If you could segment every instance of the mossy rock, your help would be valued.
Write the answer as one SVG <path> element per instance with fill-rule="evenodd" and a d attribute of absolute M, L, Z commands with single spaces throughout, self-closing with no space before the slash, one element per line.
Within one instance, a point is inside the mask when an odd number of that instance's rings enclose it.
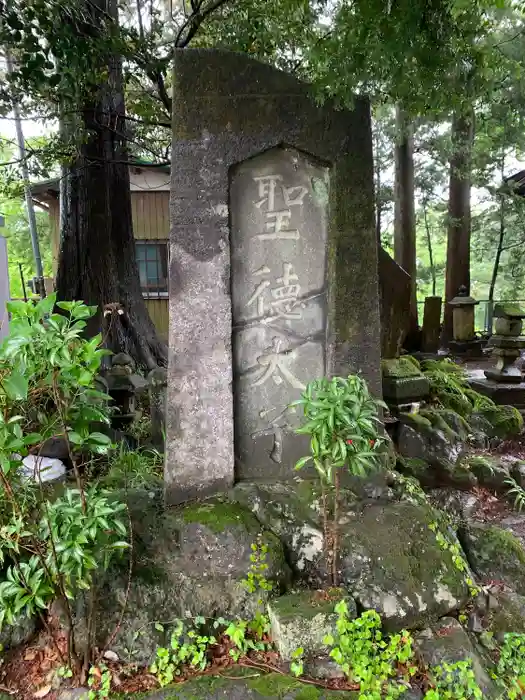
<path fill-rule="evenodd" d="M 490 629 L 498 638 L 507 633 L 514 633 L 525 634 L 525 597 L 513 592 L 509 590 L 504 591 L 493 594 L 495 605 L 489 610 L 488 619 Z"/>
<path fill-rule="evenodd" d="M 506 482 L 510 476 L 508 468 L 498 459 L 490 455 L 474 455 L 467 457 L 465 464 L 476 477 L 480 485 L 494 492 L 505 495 L 509 491 L 510 487 Z"/>
<path fill-rule="evenodd" d="M 165 645 L 171 631 L 170 626 L 176 618 L 193 618 L 199 616 L 212 619 L 218 617 L 250 619 L 257 609 L 259 597 L 265 599 L 270 595 L 263 590 L 253 594 L 244 583 L 251 567 L 252 545 L 258 543 L 267 547 L 265 577 L 274 584 L 273 596 L 286 591 L 291 581 L 291 575 L 280 538 L 262 526 L 251 511 L 239 505 L 218 498 L 207 501 L 164 510 L 154 501 L 143 500 L 142 508 L 131 513 L 134 536 L 134 560 L 132 582 L 124 616 L 112 648 L 123 661 L 147 665 L 153 660 L 157 647 Z M 124 557 L 121 562 L 116 562 L 100 585 L 97 630 L 101 642 L 116 628 L 126 597 L 130 562 Z M 164 623 L 165 631 L 157 630 L 155 622 Z"/>
<path fill-rule="evenodd" d="M 406 356 L 396 359 L 385 359 L 381 361 L 381 368 L 383 377 L 394 378 L 419 377 L 422 373 L 419 364 L 415 358 Z"/>
<path fill-rule="evenodd" d="M 470 523 L 469 525 L 461 529 L 459 535 L 461 542 L 469 563 L 475 573 L 484 581 L 499 581 L 504 583 L 517 593 L 525 596 L 525 550 L 518 539 L 509 531 L 496 526 L 477 523 Z"/>
<path fill-rule="evenodd" d="M 479 409 L 477 413 L 489 423 L 492 431 L 488 433 L 489 437 L 497 437 L 504 440 L 518 436 L 522 432 L 523 426 L 523 418 L 521 414 L 515 407 L 511 406 L 488 405 Z"/>
<path fill-rule="evenodd" d="M 440 548 L 430 527 L 439 517 L 431 507 L 406 501 L 369 505 L 349 502 L 341 503 L 339 577 L 340 584 L 362 609 L 376 609 L 382 617 L 387 629 L 396 629 L 424 624 L 461 606 L 468 599 L 468 590 L 462 574 L 454 564 L 451 553 Z M 259 520 L 281 538 L 296 576 L 302 578 L 313 587 L 324 587 L 328 580 L 324 556 L 322 512 L 320 499 L 312 503 L 305 486 L 290 484 L 237 484 L 232 495 L 249 503 Z"/>
<path fill-rule="evenodd" d="M 271 626 L 271 637 L 283 661 L 291 661 L 294 653 L 298 648 L 302 648 L 305 655 L 310 657 L 328 653 L 329 649 L 324 642 L 326 635 L 336 635 L 337 615 L 334 611 L 336 603 L 343 599 L 346 600 L 349 620 L 358 616 L 355 602 L 341 589 L 335 589 L 327 596 L 320 597 L 318 592 L 310 590 L 292 593 L 272 600 L 268 604 L 268 610 Z"/>
<path fill-rule="evenodd" d="M 303 683 L 289 676 L 278 674 L 261 674 L 258 678 L 253 678 L 253 671 L 247 674 L 246 670 L 234 668 L 231 674 L 236 679 L 229 679 L 224 675 L 220 677 L 205 676 L 146 695 L 142 695 L 142 700 L 259 700 L 270 698 L 277 700 L 336 700 L 357 700 L 359 693 L 330 691 L 308 684 Z M 243 674 L 252 676 L 243 680 Z"/>

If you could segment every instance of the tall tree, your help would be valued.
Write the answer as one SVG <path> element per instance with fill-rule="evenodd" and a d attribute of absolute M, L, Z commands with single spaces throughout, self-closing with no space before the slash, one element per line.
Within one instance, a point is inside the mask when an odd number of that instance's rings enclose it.
<path fill-rule="evenodd" d="M 447 259 L 445 293 L 445 309 L 442 342 L 447 343 L 452 337 L 452 307 L 447 303 L 458 294 L 459 289 L 463 286 L 470 292 L 470 246 L 471 222 L 472 152 L 474 137 L 474 110 L 454 113 L 452 121 L 452 153 L 450 161 L 448 218 Z"/>
<path fill-rule="evenodd" d="M 413 126 L 409 116 L 399 105 L 396 110 L 396 116 L 397 136 L 395 150 L 395 208 L 394 231 L 394 259 L 408 274 L 411 280 L 410 307 L 408 311 L 408 334 L 417 333 L 418 327 L 417 294 L 416 245 L 416 230 L 414 176 L 414 149 Z"/>
<path fill-rule="evenodd" d="M 69 168 L 62 237 L 56 286 L 58 298 L 62 300 L 80 299 L 99 307 L 99 313 L 108 315 L 106 344 L 114 351 L 125 350 L 150 369 L 167 361 L 166 347 L 159 341 L 142 296 L 134 245 L 132 222 L 125 105 L 124 101 L 121 56 L 109 51 L 101 53 L 99 69 L 108 71 L 106 86 L 95 86 L 89 95 L 84 96 L 81 114 L 81 130 L 86 135 L 79 147 L 77 156 Z M 88 0 L 85 10 L 87 20 L 80 29 L 85 32 L 101 32 L 104 24 L 109 22 L 118 27 L 117 0 Z"/>

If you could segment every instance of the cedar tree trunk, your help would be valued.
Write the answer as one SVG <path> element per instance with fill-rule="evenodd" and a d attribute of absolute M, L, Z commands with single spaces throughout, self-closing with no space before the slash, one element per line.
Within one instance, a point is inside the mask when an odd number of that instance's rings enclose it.
<path fill-rule="evenodd" d="M 105 346 L 115 352 L 127 352 L 141 365 L 149 369 L 167 363 L 167 348 L 159 339 L 147 309 L 141 292 L 132 225 L 131 201 L 121 58 L 113 55 L 107 57 L 108 85 L 100 88 L 88 103 L 84 104 L 81 113 L 81 126 L 84 136 L 77 159 L 70 167 L 67 179 L 64 223 L 56 284 L 58 300 L 77 299 L 98 307 L 99 312 L 90 331 L 103 331 Z M 118 21 L 116 0 L 111 0 L 108 7 L 106 0 L 90 0 L 87 9 L 94 21 L 100 21 L 109 9 L 114 21 Z"/>

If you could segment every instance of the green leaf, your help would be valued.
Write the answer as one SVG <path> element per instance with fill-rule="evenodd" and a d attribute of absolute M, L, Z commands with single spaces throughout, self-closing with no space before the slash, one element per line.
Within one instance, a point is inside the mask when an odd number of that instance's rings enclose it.
<path fill-rule="evenodd" d="M 27 399 L 28 389 L 28 379 L 14 369 L 8 376 L 3 378 L 0 386 L 3 388 L 8 398 L 14 401 Z"/>

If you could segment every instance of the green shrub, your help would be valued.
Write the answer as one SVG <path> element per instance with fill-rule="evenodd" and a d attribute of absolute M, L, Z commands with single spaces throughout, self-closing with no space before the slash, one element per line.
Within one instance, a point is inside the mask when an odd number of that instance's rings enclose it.
<path fill-rule="evenodd" d="M 106 435 L 91 429 L 93 423 L 109 423 L 107 396 L 95 390 L 95 382 L 105 351 L 100 348 L 101 335 L 87 341 L 83 336 L 88 320 L 96 310 L 79 302 L 64 302 L 56 304 L 65 314 L 52 313 L 57 298 L 53 295 L 36 304 L 20 302 L 7 304 L 12 316 L 9 335 L 0 346 L 0 502 L 3 519 L 0 528 L 0 626 L 12 623 L 17 617 L 38 615 L 47 627 L 45 612 L 54 600 L 60 599 L 68 621 L 68 664 L 79 667 L 81 662 L 76 652 L 72 605 L 82 591 L 89 591 L 88 611 L 94 611 L 94 575 L 108 567 L 112 556 L 129 546 L 123 517 L 124 505 L 109 499 L 107 493 L 96 487 L 85 489 L 80 468 L 82 457 L 85 453 L 106 454 L 112 446 Z M 38 471 L 36 484 L 27 483 L 21 488 L 20 470 L 21 460 L 31 448 L 37 455 L 41 444 L 55 435 L 65 439 L 75 474 L 76 489 L 66 489 L 62 496 L 52 498 L 42 483 Z"/>

